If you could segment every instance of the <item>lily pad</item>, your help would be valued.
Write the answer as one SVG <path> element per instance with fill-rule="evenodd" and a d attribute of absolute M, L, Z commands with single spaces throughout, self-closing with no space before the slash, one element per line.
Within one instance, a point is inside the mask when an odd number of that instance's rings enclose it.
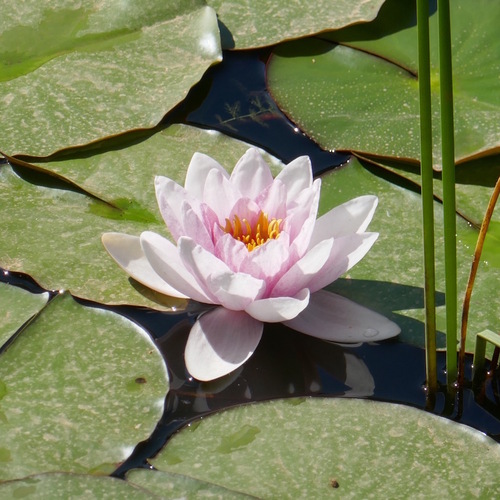
<path fill-rule="evenodd" d="M 380 233 L 379 238 L 366 257 L 351 270 L 346 278 L 332 284 L 329 288 L 386 315 L 402 327 L 401 339 L 423 347 L 424 338 L 422 221 L 420 196 L 416 193 L 397 186 L 364 169 L 357 160 L 352 160 L 348 166 L 323 177 L 320 210 L 325 211 L 337 204 L 362 194 L 376 194 L 379 198 L 379 205 L 369 229 Z M 474 351 L 475 332 L 497 328 L 500 315 L 500 305 L 492 297 L 492 291 L 497 289 L 500 282 L 500 270 L 493 262 L 484 263 L 477 276 L 472 299 L 466 350 Z M 459 306 L 462 302 L 478 232 L 462 219 L 457 217 L 457 247 Z M 445 332 L 444 288 L 444 246 L 442 204 L 435 202 L 436 231 L 436 260 L 438 329 Z M 489 196 L 488 188 L 482 188 L 479 192 L 475 190 L 475 204 L 486 207 Z M 391 287 L 378 287 L 376 282 L 384 282 L 407 285 L 408 294 L 402 293 L 396 285 L 390 294 Z M 420 299 L 413 294 L 414 287 L 420 288 L 422 292 Z M 440 333 L 439 345 L 444 348 L 444 335 Z"/>
<path fill-rule="evenodd" d="M 383 498 L 406 497 L 410 491 L 427 498 L 474 497 L 492 498 L 499 494 L 498 469 L 500 462 L 500 446 L 485 435 L 462 425 L 410 407 L 364 400 L 314 398 L 297 400 L 282 400 L 244 406 L 219 413 L 194 423 L 175 435 L 152 462 L 156 468 L 210 482 L 261 498 L 324 498 L 337 494 L 344 498 Z"/>
<path fill-rule="evenodd" d="M 3 201 L 0 207 L 2 222 L 0 230 L 0 266 L 11 271 L 22 271 L 34 277 L 46 289 L 68 288 L 74 295 L 100 302 L 118 304 L 130 303 L 158 308 L 182 307 L 184 301 L 151 295 L 147 299 L 142 292 L 148 292 L 137 283 L 130 284 L 127 276 L 107 254 L 101 242 L 102 233 L 112 231 L 138 235 L 146 229 L 167 235 L 167 230 L 159 212 L 154 192 L 154 175 L 168 175 L 183 184 L 186 169 L 194 152 L 201 151 L 219 160 L 223 165 L 232 167 L 250 145 L 213 132 L 175 124 L 125 149 L 107 151 L 99 149 L 89 156 L 44 164 L 45 168 L 52 169 L 83 187 L 84 192 L 78 192 L 66 185 L 54 184 L 52 178 L 42 172 L 31 172 L 26 168 L 16 170 L 23 178 L 19 177 L 8 165 L 0 166 L 0 195 Z M 277 169 L 280 163 L 274 159 Z"/>
<path fill-rule="evenodd" d="M 168 387 L 167 373 L 162 357 L 144 330 L 123 317 L 111 312 L 81 306 L 66 292 L 55 297 L 26 328 L 0 357 L 0 381 L 3 388 L 0 404 L 0 481 L 19 478 L 32 474 L 51 471 L 108 474 L 130 454 L 136 444 L 149 436 L 163 413 L 163 403 Z"/>
<path fill-rule="evenodd" d="M 419 136 L 418 82 L 414 65 L 417 42 L 415 25 L 392 34 L 378 33 L 384 40 L 351 40 L 344 42 L 345 34 L 339 33 L 338 40 L 351 46 L 338 45 L 332 41 L 314 39 L 291 42 L 276 48 L 268 68 L 268 85 L 278 105 L 302 130 L 327 149 L 354 151 L 388 157 L 418 160 L 420 151 Z M 454 70 L 454 86 L 456 159 L 461 161 L 498 152 L 500 145 L 500 133 L 497 125 L 500 111 L 500 96 L 498 89 L 499 60 L 491 55 L 500 51 L 496 20 L 500 12 L 500 5 L 487 0 L 472 4 L 464 0 L 458 0 L 451 5 Z M 438 170 L 441 164 L 439 110 L 439 84 L 437 50 L 434 48 L 432 70 L 434 165 Z M 431 17 L 433 45 L 437 43 L 437 14 Z"/>
<path fill-rule="evenodd" d="M 237 0 L 210 0 L 206 2 L 216 10 L 221 24 L 221 31 L 223 46 L 227 49 L 245 49 L 272 45 L 282 41 L 305 36 L 324 31 L 356 23 L 373 20 L 384 0 L 358 0 L 354 1 L 344 0 L 335 2 L 334 6 L 327 0 L 319 0 L 314 3 L 314 7 L 299 0 L 278 1 L 268 0 L 262 0 L 258 2 L 241 2 Z"/>
<path fill-rule="evenodd" d="M 5 499 L 33 498 L 38 499 L 45 498 L 53 500 L 80 499 L 86 500 L 90 498 L 125 498 L 133 500 L 139 500 L 147 498 L 159 498 L 155 495 L 151 494 L 146 490 L 138 487 L 119 479 L 108 477 L 98 477 L 89 475 L 58 473 L 48 473 L 36 475 L 21 479 L 10 481 L 0 484 L 0 496 Z"/>
<path fill-rule="evenodd" d="M 0 347 L 27 321 L 45 305 L 48 299 L 48 293 L 34 294 L 20 288 L 3 283 L 0 283 Z"/>
<path fill-rule="evenodd" d="M 217 498 L 221 499 L 228 498 L 235 499 L 255 498 L 250 495 L 220 486 L 211 482 L 198 480 L 188 476 L 160 471 L 153 471 L 145 469 L 134 469 L 127 474 L 127 482 L 146 488 L 150 491 L 155 493 L 162 498 L 182 498 L 195 500 L 201 498 Z"/>
<path fill-rule="evenodd" d="M 0 4 L 2 15 L 0 22 L 0 112 L 4 121 L 0 149 L 11 155 L 20 154 L 46 156 L 57 150 L 91 142 L 132 129 L 154 127 L 165 114 L 185 97 L 190 87 L 198 81 L 209 66 L 221 60 L 220 38 L 215 12 L 201 0 L 186 2 L 166 2 L 158 0 L 145 3 L 116 2 L 111 0 L 86 2 L 84 6 L 76 2 L 40 2 L 32 0 L 21 5 L 4 0 Z"/>

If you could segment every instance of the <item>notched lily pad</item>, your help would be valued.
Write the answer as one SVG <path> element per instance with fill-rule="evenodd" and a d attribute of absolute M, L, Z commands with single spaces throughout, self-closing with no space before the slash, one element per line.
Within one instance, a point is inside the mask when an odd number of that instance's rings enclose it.
<path fill-rule="evenodd" d="M 221 31 L 223 46 L 227 49 L 242 49 L 272 45 L 282 41 L 305 36 L 324 31 L 356 23 L 373 20 L 384 0 L 336 0 L 334 7 L 329 0 L 319 0 L 314 3 L 314 7 L 300 0 L 262 0 L 258 2 L 243 2 L 236 0 L 209 0 L 206 2 L 216 10 L 221 24 Z"/>
<path fill-rule="evenodd" d="M 14 286 L 4 283 L 0 283 L 0 348 L 19 328 L 45 305 L 48 299 L 48 293 L 35 294 Z"/>
<path fill-rule="evenodd" d="M 137 487 L 119 479 L 108 477 L 97 477 L 89 475 L 60 473 L 47 473 L 27 477 L 22 479 L 4 482 L 0 484 L 0 496 L 5 499 L 26 498 L 64 500 L 69 498 L 86 500 L 90 498 L 125 498 L 133 500 L 139 500 L 147 498 L 159 498 L 145 489 Z"/>
<path fill-rule="evenodd" d="M 304 131 L 325 148 L 375 154 L 380 156 L 418 160 L 420 154 L 419 129 L 418 87 L 416 62 L 417 34 L 415 20 L 409 28 L 406 19 L 399 25 L 398 14 L 402 2 L 391 2 L 390 8 L 383 9 L 386 20 L 381 30 L 353 29 L 348 36 L 345 31 L 333 32 L 328 35 L 331 41 L 313 39 L 285 44 L 277 47 L 268 67 L 268 85 L 279 107 Z M 500 51 L 500 42 L 496 20 L 500 12 L 500 4 L 485 0 L 473 4 L 465 0 L 451 2 L 456 156 L 458 162 L 497 153 L 500 147 L 498 120 L 500 109 L 500 94 L 498 90 L 499 59 L 492 56 Z M 435 13 L 431 16 L 432 79 L 434 164 L 436 169 L 441 169 L 439 105 L 438 21 Z M 414 8 L 414 2 L 408 1 L 408 9 Z"/>
<path fill-rule="evenodd" d="M 52 471 L 87 472 L 98 474 L 109 474 L 129 455 L 136 444 L 149 436 L 163 413 L 163 402 L 169 385 L 163 358 L 145 331 L 123 317 L 111 312 L 81 306 L 66 292 L 55 297 L 26 328 L 0 357 L 0 380 L 4 389 L 0 404 L 0 460 L 4 463 L 0 469 L 0 480 L 20 478 L 30 474 Z"/>
<path fill-rule="evenodd" d="M 0 267 L 14 271 L 22 271 L 34 277 L 46 289 L 67 289 L 77 296 L 108 304 L 137 304 L 159 309 L 180 308 L 185 302 L 145 291 L 135 283 L 131 286 L 128 277 L 106 252 L 101 242 L 103 232 L 120 232 L 137 236 L 146 230 L 169 235 L 158 208 L 154 186 L 154 175 L 165 175 L 183 185 L 187 168 L 194 153 L 198 151 L 213 157 L 226 167 L 232 168 L 250 145 L 218 133 L 181 125 L 173 125 L 137 140 L 135 135 L 101 143 L 99 148 L 33 165 L 37 175 L 19 177 L 8 165 L 0 165 L 0 219 Z M 280 170 L 282 163 L 266 154 L 266 160 L 273 164 L 275 172 Z M 56 178 L 62 182 L 56 184 L 49 182 Z M 24 169 L 30 171 L 29 163 L 25 163 Z"/>
<path fill-rule="evenodd" d="M 1 0 L 0 45 L 0 113 L 7 126 L 3 128 L 0 148 L 11 155 L 47 156 L 57 150 L 89 143 L 133 129 L 155 127 L 170 109 L 180 102 L 208 68 L 222 59 L 216 14 L 204 1 L 178 2 L 155 1 L 144 3 L 93 0 L 82 6 L 74 2 L 39 2 L 32 0 L 20 4 Z"/>
<path fill-rule="evenodd" d="M 238 407 L 204 418 L 194 431 L 189 428 L 176 433 L 152 463 L 160 470 L 181 474 L 261 498 L 299 498 L 307 492 L 309 498 L 326 498 L 337 493 L 343 498 L 383 498 L 406 497 L 411 490 L 426 498 L 471 497 L 494 497 L 499 494 L 498 469 L 500 462 L 500 446 L 493 440 L 465 426 L 410 407 L 365 400 L 311 398 L 296 406 L 281 400 Z M 221 442 L 230 434 L 253 425 L 259 430 L 254 439 L 230 453 L 220 449 Z M 172 454 L 183 458 L 174 464 L 169 459 Z"/>

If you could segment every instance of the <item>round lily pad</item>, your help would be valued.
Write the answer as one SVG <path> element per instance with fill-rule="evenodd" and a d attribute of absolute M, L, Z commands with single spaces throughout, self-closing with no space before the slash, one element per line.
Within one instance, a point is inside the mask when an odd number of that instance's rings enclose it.
<path fill-rule="evenodd" d="M 89 1 L 84 4 L 63 1 L 45 2 L 30 0 L 21 4 L 1 0 L 0 43 L 0 114 L 9 127 L 3 127 L 0 149 L 9 155 L 20 154 L 46 156 L 60 149 L 85 144 L 132 129 L 153 127 L 158 124 L 165 114 L 185 97 L 191 86 L 198 82 L 208 67 L 222 59 L 216 12 L 201 0 L 186 2 L 167 2 L 160 0 L 141 2 Z"/>
<path fill-rule="evenodd" d="M 410 407 L 364 400 L 314 398 L 282 400 L 244 406 L 222 412 L 191 424 L 173 437 L 164 449 L 152 462 L 158 469 L 182 474 L 262 498 L 328 498 L 335 495 L 345 498 L 407 498 L 410 491 L 412 496 L 423 498 L 493 498 L 499 495 L 498 469 L 500 465 L 500 446 L 490 438 L 465 426 Z"/>
<path fill-rule="evenodd" d="M 92 498 L 123 499 L 139 500 L 147 498 L 159 498 L 146 490 L 138 487 L 119 479 L 108 477 L 98 477 L 89 475 L 58 473 L 48 473 L 46 474 L 34 475 L 23 479 L 10 481 L 0 484 L 0 496 L 4 499 L 17 499 L 21 498 L 34 499 L 68 500 L 68 498 L 85 500 Z"/>
<path fill-rule="evenodd" d="M 149 437 L 163 412 L 163 405 L 168 386 L 167 372 L 163 359 L 145 331 L 123 317 L 111 312 L 79 305 L 68 293 L 62 293 L 53 299 L 25 329 L 0 357 L 0 384 L 3 389 L 0 404 L 0 481 L 48 471 L 87 472 L 98 474 L 109 474 L 130 454 L 137 443 Z"/>

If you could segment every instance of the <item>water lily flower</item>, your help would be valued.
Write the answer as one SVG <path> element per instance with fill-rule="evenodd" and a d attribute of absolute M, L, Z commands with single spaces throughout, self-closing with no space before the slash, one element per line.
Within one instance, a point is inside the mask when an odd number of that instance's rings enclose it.
<path fill-rule="evenodd" d="M 185 351 L 186 368 L 193 377 L 202 381 L 215 379 L 234 371 L 250 357 L 259 343 L 265 322 L 281 322 L 298 331 L 318 338 L 345 343 L 380 340 L 398 335 L 399 327 L 388 319 L 345 298 L 322 289 L 344 274 L 366 254 L 379 234 L 365 231 L 372 218 L 378 201 L 375 196 L 362 196 L 336 207 L 317 219 L 321 180 L 313 180 L 310 159 L 304 155 L 287 164 L 274 179 L 269 168 L 257 149 L 249 149 L 238 162 L 231 175 L 215 160 L 201 153 L 195 153 L 188 168 L 184 188 L 167 177 L 155 177 L 156 196 L 162 216 L 175 242 L 151 231 L 143 232 L 140 237 L 117 233 L 105 233 L 101 239 L 109 253 L 130 276 L 144 285 L 162 294 L 189 299 L 213 306 L 198 317 L 189 334 Z"/>

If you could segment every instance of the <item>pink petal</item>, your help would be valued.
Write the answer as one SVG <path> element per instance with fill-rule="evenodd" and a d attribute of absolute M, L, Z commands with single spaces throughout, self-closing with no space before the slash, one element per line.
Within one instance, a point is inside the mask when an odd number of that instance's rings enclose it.
<path fill-rule="evenodd" d="M 308 286 L 311 292 L 315 292 L 328 285 L 334 281 L 350 269 L 365 256 L 378 237 L 378 233 L 363 233 L 361 234 L 355 234 L 335 239 L 328 260 L 323 267 L 309 282 Z"/>
<path fill-rule="evenodd" d="M 328 260 L 331 254 L 334 243 L 334 238 L 321 242 L 309 251 L 288 270 L 279 280 L 271 293 L 272 296 L 292 295 L 304 288 L 309 288 L 309 284 L 320 271 Z"/>
<path fill-rule="evenodd" d="M 270 218 L 279 219 L 284 219 L 287 214 L 286 210 L 287 194 L 286 186 L 281 182 L 276 180 L 271 184 L 258 195 L 255 200 L 261 211 L 268 215 Z"/>
<path fill-rule="evenodd" d="M 204 189 L 207 177 L 210 170 L 214 169 L 229 179 L 229 175 L 223 167 L 215 160 L 209 156 L 199 152 L 195 152 L 192 158 L 187 171 L 184 186 L 187 192 L 188 192 L 195 198 L 201 200 L 203 199 Z"/>
<path fill-rule="evenodd" d="M 223 262 L 214 255 L 204 249 L 189 238 L 181 237 L 178 242 L 180 255 L 184 264 L 215 303 L 218 303 L 231 310 L 243 310 L 254 300 L 261 295 L 265 287 L 264 281 L 253 277 L 247 273 L 234 272 Z"/>
<path fill-rule="evenodd" d="M 142 248 L 147 259 L 153 269 L 163 280 L 186 296 L 200 302 L 212 304 L 213 301 L 186 268 L 180 257 L 178 248 L 165 238 L 153 232 L 147 231 L 141 234 L 140 241 Z"/>
<path fill-rule="evenodd" d="M 248 256 L 242 264 L 240 270 L 249 274 L 266 282 L 266 290 L 270 291 L 275 285 L 281 275 L 287 270 L 290 265 L 289 242 L 288 234 L 282 232 L 276 240 L 272 239 L 250 252 L 247 249 Z"/>
<path fill-rule="evenodd" d="M 212 238 L 212 233 L 211 229 L 213 222 L 213 218 L 211 219 L 203 208 L 210 209 L 205 205 L 203 205 L 201 214 L 196 213 L 189 204 L 185 203 L 184 202 L 180 212 L 183 213 L 183 218 L 185 231 L 184 235 L 189 237 L 208 251 L 213 252 L 214 250 L 214 244 Z"/>
<path fill-rule="evenodd" d="M 184 211 L 182 208 L 185 202 L 195 206 L 199 205 L 198 201 L 194 199 L 186 192 L 184 188 L 168 178 L 159 176 L 155 177 L 155 187 L 157 200 L 161 214 L 166 225 L 175 240 L 185 233 L 184 224 Z"/>
<path fill-rule="evenodd" d="M 303 311 L 307 307 L 309 300 L 309 290 L 303 289 L 293 297 L 279 297 L 263 299 L 254 301 L 246 308 L 246 312 L 259 321 L 268 322 L 280 322 L 289 320 L 295 317 Z"/>
<path fill-rule="evenodd" d="M 384 340 L 395 336 L 401 332 L 398 325 L 379 314 L 343 297 L 324 290 L 311 294 L 309 305 L 304 311 L 295 318 L 285 323 L 289 327 L 311 336 L 326 340 L 345 343 L 368 342 Z"/>
<path fill-rule="evenodd" d="M 295 199 L 301 191 L 311 186 L 313 181 L 312 174 L 312 168 L 310 160 L 308 156 L 302 156 L 297 158 L 284 167 L 282 171 L 277 175 L 276 179 L 284 183 L 286 187 L 288 195 L 288 201 L 291 201 Z"/>
<path fill-rule="evenodd" d="M 264 325 L 243 312 L 230 311 L 221 307 L 217 307 L 201 316 L 196 322 L 190 332 L 185 350 L 185 360 L 187 369 L 192 376 L 201 381 L 209 381 L 223 376 L 231 372 L 243 364 L 253 353 L 260 341 Z"/>
<path fill-rule="evenodd" d="M 351 200 L 334 208 L 317 219 L 316 223 L 310 244 L 312 246 L 323 239 L 333 237 L 337 238 L 354 233 L 360 233 L 366 230 L 372 218 L 379 200 L 376 196 L 366 195 Z"/>
<path fill-rule="evenodd" d="M 216 242 L 215 246 L 214 255 L 219 259 L 226 263 L 231 270 L 235 272 L 243 271 L 244 272 L 248 272 L 244 269 L 250 254 L 245 244 L 237 240 L 230 234 L 222 232 L 215 234 L 215 238 Z"/>
<path fill-rule="evenodd" d="M 220 223 L 224 225 L 225 224 L 225 220 L 233 206 L 241 199 L 242 195 L 238 190 L 225 176 L 213 168 L 207 175 L 203 197 L 203 202 L 207 204 L 215 213 Z"/>
<path fill-rule="evenodd" d="M 259 194 L 274 181 L 269 167 L 258 150 L 252 147 L 242 156 L 236 165 L 231 175 L 231 182 L 244 196 L 255 200 Z"/>
<path fill-rule="evenodd" d="M 189 298 L 171 286 L 166 282 L 156 273 L 147 259 L 142 249 L 139 237 L 118 233 L 104 233 L 102 236 L 102 241 L 106 249 L 122 269 L 137 281 L 154 290 L 165 295 L 182 298 Z"/>

